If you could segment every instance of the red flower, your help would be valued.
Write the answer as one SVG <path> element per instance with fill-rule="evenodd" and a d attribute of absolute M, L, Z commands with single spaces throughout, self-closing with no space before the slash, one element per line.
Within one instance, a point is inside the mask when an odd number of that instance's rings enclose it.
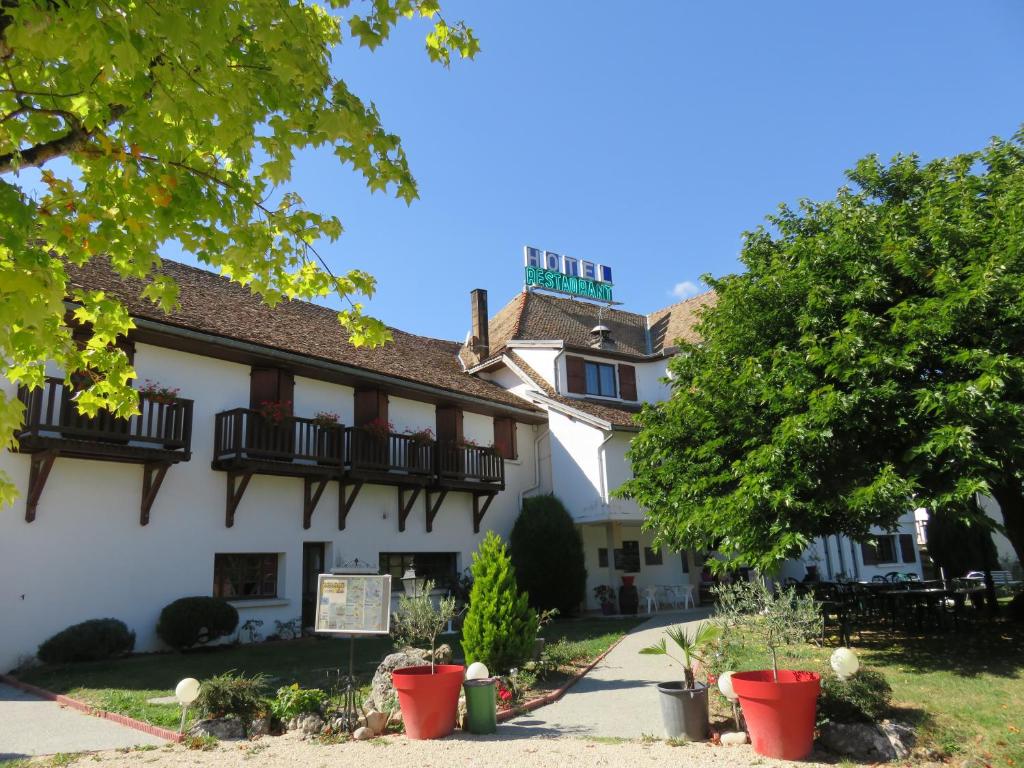
<path fill-rule="evenodd" d="M 502 702 L 508 702 L 512 700 L 513 696 L 512 692 L 507 689 L 503 688 L 499 691 L 499 697 Z"/>

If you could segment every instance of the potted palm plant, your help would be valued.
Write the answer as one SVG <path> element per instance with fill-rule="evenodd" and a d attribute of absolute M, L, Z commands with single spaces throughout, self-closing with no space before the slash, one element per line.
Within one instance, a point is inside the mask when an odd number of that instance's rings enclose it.
<path fill-rule="evenodd" d="M 657 685 L 661 707 L 662 717 L 667 738 L 700 741 L 707 738 L 709 732 L 708 685 L 696 681 L 693 669 L 694 662 L 705 662 L 700 653 L 721 635 L 720 628 L 704 621 L 690 631 L 684 626 L 675 626 L 666 630 L 666 634 L 679 650 L 679 658 L 671 653 L 664 637 L 657 643 L 639 650 L 641 654 L 667 656 L 681 664 L 684 680 L 663 682 Z"/>
<path fill-rule="evenodd" d="M 430 644 L 430 664 L 395 669 L 391 676 L 397 694 L 407 737 L 414 739 L 437 739 L 448 735 L 454 730 L 465 668 L 462 664 L 435 664 L 436 639 L 458 612 L 454 596 L 443 597 L 435 607 L 430 594 L 435 585 L 429 580 L 414 596 L 402 595 L 393 618 L 393 633 L 398 644 L 419 647 Z"/>
<path fill-rule="evenodd" d="M 818 696 L 820 692 L 820 675 L 812 671 L 779 669 L 779 649 L 786 645 L 804 642 L 821 634 L 822 614 L 811 595 L 797 595 L 795 588 L 771 590 L 761 581 L 721 585 L 715 591 L 718 601 L 716 620 L 724 631 L 728 646 L 731 634 L 736 633 L 745 640 L 754 639 L 767 649 L 771 657 L 772 669 L 732 673 L 732 688 L 739 700 L 754 751 L 768 757 L 796 760 L 806 757 L 812 749 Z"/>

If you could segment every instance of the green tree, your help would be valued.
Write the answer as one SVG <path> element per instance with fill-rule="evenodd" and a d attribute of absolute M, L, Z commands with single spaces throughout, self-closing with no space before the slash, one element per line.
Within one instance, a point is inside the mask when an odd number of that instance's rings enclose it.
<path fill-rule="evenodd" d="M 567 510 L 554 494 L 524 498 L 522 510 L 514 525 L 509 538 L 509 547 L 519 586 L 527 592 L 531 606 L 538 610 L 555 609 L 562 615 L 570 615 L 576 612 L 585 598 L 586 574 L 584 552 L 580 534 Z"/>
<path fill-rule="evenodd" d="M 355 345 L 384 343 L 389 335 L 383 323 L 363 315 L 357 297 L 374 293 L 374 278 L 358 270 L 335 277 L 314 248 L 341 235 L 340 220 L 308 210 L 299 195 L 287 189 L 296 150 L 324 147 L 364 177 L 371 191 L 390 190 L 409 203 L 418 193 L 398 136 L 385 131 L 375 105 L 360 98 L 329 71 L 332 49 L 347 38 L 372 50 L 384 42 L 401 17 L 432 19 L 426 42 L 428 57 L 447 66 L 452 56 L 471 57 L 479 50 L 475 36 L 463 23 L 445 23 L 436 0 L 364 0 L 358 13 L 347 0 L 279 2 L 275 0 L 154 0 L 146 3 L 20 0 L 0 6 L 0 319 L 0 376 L 16 383 L 39 386 L 48 359 L 67 372 L 89 372 L 94 383 L 78 398 L 79 409 L 90 415 L 104 407 L 125 417 L 137 409 L 137 394 L 126 385 L 132 374 L 126 356 L 111 344 L 133 326 L 123 307 L 101 293 L 69 289 L 64 263 L 81 264 L 102 253 L 122 276 L 152 277 L 143 295 L 168 310 L 177 303 L 177 285 L 157 273 L 159 248 L 170 242 L 260 295 L 271 306 L 285 298 L 311 299 L 335 294 L 349 302 L 339 316 Z M 0 448 L 11 445 L 23 413 L 21 403 L 0 391 Z M 72 342 L 64 301 L 72 298 L 74 321 L 92 326 L 93 336 L 82 349 Z M 15 491 L 8 478 L 0 476 L 0 502 L 11 502 Z"/>
<path fill-rule="evenodd" d="M 472 574 L 474 579 L 462 632 L 462 646 L 467 663 L 482 661 L 495 675 L 519 666 L 531 657 L 538 629 L 537 613 L 528 605 L 527 595 L 518 589 L 515 571 L 504 542 L 493 532 L 489 532 L 473 555 Z"/>
<path fill-rule="evenodd" d="M 648 523 L 662 540 L 680 548 L 719 549 L 728 559 L 770 569 L 820 535 L 840 533 L 863 539 L 873 525 L 891 527 L 912 508 L 964 509 L 977 492 L 994 497 L 1002 509 L 1002 526 L 1020 557 L 1024 555 L 1024 131 L 1009 141 L 995 139 L 983 150 L 923 164 L 916 156 L 897 156 L 888 165 L 868 156 L 847 174 L 851 184 L 826 202 L 802 201 L 796 209 L 783 206 L 767 226 L 746 234 L 741 257 L 747 272 L 710 281 L 718 301 L 701 321 L 702 344 L 685 346 L 670 364 L 673 391 L 670 400 L 645 409 L 630 455 L 635 476 L 621 491 L 648 509 Z"/>

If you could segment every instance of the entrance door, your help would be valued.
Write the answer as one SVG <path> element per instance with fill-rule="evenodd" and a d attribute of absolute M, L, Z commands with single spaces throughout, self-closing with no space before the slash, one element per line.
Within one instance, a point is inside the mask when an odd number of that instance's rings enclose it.
<path fill-rule="evenodd" d="M 302 603 L 302 622 L 304 628 L 314 627 L 315 622 L 318 575 L 324 572 L 325 564 L 325 544 L 321 542 L 303 542 L 303 580 Z"/>

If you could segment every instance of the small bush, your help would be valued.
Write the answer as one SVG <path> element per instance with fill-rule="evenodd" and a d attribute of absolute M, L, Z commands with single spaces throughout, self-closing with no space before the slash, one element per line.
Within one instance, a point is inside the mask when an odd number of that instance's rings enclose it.
<path fill-rule="evenodd" d="M 295 683 L 290 686 L 282 687 L 277 690 L 276 698 L 270 703 L 270 711 L 278 720 L 285 721 L 303 714 L 321 713 L 328 700 L 327 694 L 319 689 L 304 689 Z"/>
<path fill-rule="evenodd" d="M 134 648 L 135 636 L 122 621 L 112 618 L 89 620 L 69 627 L 46 640 L 39 647 L 37 653 L 40 660 L 46 663 L 62 663 L 101 660 L 126 653 Z"/>
<path fill-rule="evenodd" d="M 850 723 L 854 722 L 877 723 L 885 717 L 890 707 L 892 689 L 883 675 L 877 671 L 867 668 L 863 668 L 848 680 L 840 680 L 835 675 L 823 674 L 821 681 L 821 693 L 818 705 L 818 715 L 819 721 Z"/>
<path fill-rule="evenodd" d="M 558 498 L 552 495 L 524 498 L 522 510 L 515 523 L 509 538 L 510 554 L 520 588 L 528 593 L 530 605 L 537 610 L 556 609 L 563 615 L 570 615 L 576 612 L 586 596 L 586 570 L 581 536 L 571 516 Z"/>
<path fill-rule="evenodd" d="M 563 639 L 545 646 L 543 654 L 545 661 L 557 667 L 573 666 L 577 661 L 589 658 L 589 651 L 586 643 L 579 641 L 571 641 Z"/>
<path fill-rule="evenodd" d="M 237 610 L 224 599 L 211 597 L 187 597 L 176 600 L 165 607 L 161 612 L 156 630 L 159 637 L 170 646 L 177 649 L 185 649 L 200 644 L 204 644 L 216 639 L 233 633 L 238 624 L 239 618 Z"/>
<path fill-rule="evenodd" d="M 247 726 L 252 719 L 263 716 L 270 710 L 266 697 L 267 689 L 266 675 L 255 675 L 251 677 L 230 670 L 202 682 L 199 695 L 195 705 L 200 714 L 206 717 L 217 717 L 234 716 L 244 721 Z"/>

